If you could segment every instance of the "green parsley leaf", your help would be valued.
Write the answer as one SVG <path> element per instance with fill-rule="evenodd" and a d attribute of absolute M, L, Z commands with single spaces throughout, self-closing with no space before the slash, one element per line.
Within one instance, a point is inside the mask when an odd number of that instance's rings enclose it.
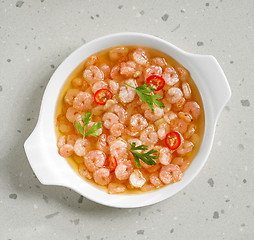
<path fill-rule="evenodd" d="M 144 151 L 148 150 L 148 146 L 144 145 L 135 146 L 137 145 L 135 144 L 137 143 L 133 142 L 129 145 L 131 145 L 131 149 L 125 148 L 128 150 L 133 154 L 134 158 L 135 165 L 139 168 L 141 168 L 140 160 L 141 160 L 147 164 L 150 165 L 154 165 L 158 164 L 152 159 L 158 159 L 159 157 L 158 151 L 153 149 L 152 149 L 147 152 L 138 152 L 138 150 Z M 153 155 L 156 154 L 158 155 Z"/>
<path fill-rule="evenodd" d="M 86 111 L 86 115 L 82 114 L 82 120 L 84 124 L 84 127 L 82 127 L 81 123 L 75 121 L 74 124 L 78 130 L 81 135 L 83 135 L 83 139 L 87 136 L 92 135 L 90 136 L 98 137 L 100 134 L 98 132 L 94 132 L 97 130 L 101 128 L 102 126 L 102 122 L 96 123 L 95 122 L 85 134 L 85 131 L 88 125 L 91 120 L 93 115 L 90 111 Z"/>
<path fill-rule="evenodd" d="M 158 95 L 152 95 L 151 93 L 156 90 L 155 89 L 151 87 L 148 87 L 148 84 L 143 84 L 143 85 L 136 88 L 127 84 L 128 83 L 123 83 L 126 85 L 134 89 L 144 104 L 146 102 L 148 105 L 152 112 L 154 112 L 154 104 L 158 106 L 160 108 L 165 108 L 165 105 L 161 102 L 156 99 L 162 99 L 162 96 Z"/>

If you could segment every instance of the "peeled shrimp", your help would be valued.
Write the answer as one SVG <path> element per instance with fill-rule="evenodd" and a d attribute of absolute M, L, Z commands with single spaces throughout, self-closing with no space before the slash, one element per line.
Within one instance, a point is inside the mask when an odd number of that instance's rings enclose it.
<path fill-rule="evenodd" d="M 113 94 L 117 94 L 119 90 L 119 83 L 113 80 L 109 80 L 109 86 L 110 90 Z"/>
<path fill-rule="evenodd" d="M 100 65 L 100 69 L 104 74 L 104 79 L 108 78 L 110 75 L 110 67 L 106 64 L 104 63 Z"/>
<path fill-rule="evenodd" d="M 94 93 L 100 89 L 107 89 L 108 85 L 105 81 L 97 81 L 99 82 L 95 82 L 92 87 L 92 92 Z"/>
<path fill-rule="evenodd" d="M 147 120 L 140 114 L 134 114 L 136 115 L 132 115 L 130 119 L 130 129 L 132 132 L 136 132 L 141 131 L 147 127 L 148 125 Z"/>
<path fill-rule="evenodd" d="M 83 72 L 83 76 L 86 81 L 90 84 L 91 84 L 97 81 L 101 81 L 104 80 L 104 75 L 103 71 L 102 71 L 96 66 L 92 65 L 90 66 Z"/>
<path fill-rule="evenodd" d="M 111 126 L 110 131 L 110 132 L 113 136 L 117 137 L 120 137 L 124 131 L 124 125 L 121 123 L 115 123 Z"/>
<path fill-rule="evenodd" d="M 74 98 L 79 94 L 80 90 L 76 89 L 69 89 L 66 94 L 64 98 L 65 102 L 70 105 L 74 104 L 73 103 Z"/>
<path fill-rule="evenodd" d="M 157 172 L 150 174 L 150 175 L 149 179 L 153 186 L 155 186 L 157 188 L 161 187 L 163 184 L 160 179 L 159 176 L 158 172 Z"/>
<path fill-rule="evenodd" d="M 95 182 L 100 185 L 108 185 L 110 183 L 111 179 L 112 178 L 110 174 L 110 170 L 107 168 L 99 168 L 98 170 L 94 171 L 93 176 Z"/>
<path fill-rule="evenodd" d="M 125 104 L 128 103 L 132 102 L 134 99 L 136 95 L 136 93 L 135 89 L 132 88 L 125 85 L 120 87 L 119 98 L 121 102 Z M 136 80 L 132 79 L 130 79 L 124 82 L 128 83 L 127 84 L 133 87 L 137 87 L 137 83 Z"/>
<path fill-rule="evenodd" d="M 108 128 L 109 129 L 110 129 L 112 125 L 119 122 L 119 117 L 115 114 L 111 112 L 108 112 L 104 114 L 102 118 L 102 120 L 104 123 L 104 127 Z"/>
<path fill-rule="evenodd" d="M 154 112 L 152 112 L 152 110 L 150 108 L 148 109 L 144 112 L 144 116 L 149 120 L 151 121 L 155 121 L 159 119 L 163 116 L 164 112 L 163 109 L 159 108 L 158 106 L 154 105 Z"/>
<path fill-rule="evenodd" d="M 185 140 L 180 146 L 177 150 L 177 153 L 181 155 L 184 155 L 191 151 L 192 151 L 192 150 L 194 146 L 195 145 L 191 142 L 187 140 Z"/>
<path fill-rule="evenodd" d="M 125 47 L 118 47 L 111 49 L 109 52 L 109 56 L 112 61 L 116 61 L 126 56 L 127 56 L 127 55 L 129 51 L 129 49 Z"/>
<path fill-rule="evenodd" d="M 152 65 L 146 68 L 144 73 L 144 77 L 147 78 L 152 75 L 156 75 L 161 76 L 162 74 L 162 68 L 159 66 Z"/>
<path fill-rule="evenodd" d="M 167 63 L 165 59 L 160 57 L 156 57 L 152 59 L 152 64 L 159 66 L 163 68 L 166 67 Z"/>
<path fill-rule="evenodd" d="M 125 75 L 127 77 L 133 77 L 136 72 L 136 63 L 133 61 L 129 61 L 127 62 L 122 62 L 120 66 L 120 73 L 121 75 Z"/>
<path fill-rule="evenodd" d="M 110 151 L 111 155 L 115 157 L 118 163 L 119 162 L 126 160 L 128 156 L 128 150 L 126 149 L 127 145 L 128 144 L 124 141 L 120 140 L 116 140 L 112 142 L 111 141 L 110 147 Z"/>
<path fill-rule="evenodd" d="M 177 118 L 177 115 L 173 112 L 169 112 L 165 114 L 164 117 L 165 121 L 169 124 L 171 124 L 173 120 Z"/>
<path fill-rule="evenodd" d="M 116 104 L 112 106 L 110 110 L 110 111 L 114 113 L 118 116 L 119 120 L 121 123 L 125 123 L 127 119 L 128 115 L 127 117 L 127 113 L 125 109 L 119 105 L 117 104 Z"/>
<path fill-rule="evenodd" d="M 170 150 L 166 147 L 162 147 L 159 151 L 160 154 L 158 159 L 159 161 L 162 165 L 166 165 L 170 164 L 171 160 L 172 160 L 172 156 Z"/>
<path fill-rule="evenodd" d="M 135 169 L 131 174 L 129 178 L 129 181 L 132 186 L 136 188 L 140 188 L 145 184 L 146 180 L 143 175 L 141 171 L 137 169 Z"/>
<path fill-rule="evenodd" d="M 130 175 L 133 171 L 133 165 L 131 161 L 129 159 L 128 161 L 122 162 L 119 164 L 117 166 L 115 170 L 115 174 L 116 178 L 120 180 L 124 180 L 128 179 Z"/>
<path fill-rule="evenodd" d="M 106 134 L 102 134 L 98 137 L 97 144 L 97 148 L 107 154 L 109 151 L 109 147 L 107 143 L 107 136 Z"/>
<path fill-rule="evenodd" d="M 158 129 L 157 133 L 160 140 L 164 140 L 166 136 L 169 132 L 170 131 L 170 127 L 169 124 L 165 123 L 161 123 L 158 127 Z"/>
<path fill-rule="evenodd" d="M 185 140 L 186 139 L 189 139 L 195 132 L 197 128 L 197 126 L 196 125 L 192 123 L 192 124 L 189 125 L 187 130 L 184 135 Z"/>
<path fill-rule="evenodd" d="M 98 57 L 94 55 L 93 55 L 89 57 L 85 64 L 85 67 L 88 67 L 92 65 L 99 65 L 99 61 L 100 62 Z"/>
<path fill-rule="evenodd" d="M 179 80 L 179 79 L 178 75 L 173 67 L 167 67 L 166 69 L 165 67 L 164 74 L 163 72 L 162 76 L 164 79 L 166 84 L 170 86 L 172 86 L 176 84 Z"/>
<path fill-rule="evenodd" d="M 177 182 L 181 180 L 182 176 L 182 173 L 178 165 L 170 164 L 169 165 L 163 166 L 160 171 L 159 176 L 161 181 L 165 184 L 169 184 L 173 182 Z"/>
<path fill-rule="evenodd" d="M 125 185 L 118 183 L 109 183 L 108 188 L 108 193 L 111 194 L 121 193 L 125 191 L 126 189 Z"/>
<path fill-rule="evenodd" d="M 63 157 L 68 157 L 72 155 L 73 153 L 73 146 L 70 144 L 65 144 L 59 148 L 59 154 Z"/>
<path fill-rule="evenodd" d="M 137 63 L 143 66 L 147 64 L 148 62 L 148 58 L 147 54 L 145 50 L 141 48 L 139 48 L 135 50 L 132 55 L 133 60 Z"/>
<path fill-rule="evenodd" d="M 173 130 L 182 133 L 180 134 L 184 134 L 187 130 L 187 126 L 188 127 L 187 123 L 181 119 L 176 119 L 172 121 L 170 125 Z"/>
<path fill-rule="evenodd" d="M 191 102 L 188 102 L 184 105 L 183 110 L 183 111 L 188 113 L 191 114 L 194 119 L 197 119 L 200 114 L 200 107 L 197 102 L 193 101 L 189 101 Z"/>
<path fill-rule="evenodd" d="M 81 176 L 82 176 L 88 179 L 92 179 L 92 176 L 87 169 L 84 164 L 80 164 L 78 169 Z"/>
<path fill-rule="evenodd" d="M 89 171 L 93 172 L 97 169 L 103 167 L 103 166 L 105 163 L 106 158 L 106 154 L 103 151 L 99 150 L 94 150 L 89 152 L 88 153 L 84 158 L 84 162 L 86 166 Z"/>
<path fill-rule="evenodd" d="M 173 104 L 177 102 L 181 99 L 183 95 L 181 90 L 179 88 L 173 87 L 171 88 L 167 91 L 166 98 L 167 99 L 169 103 Z"/>
<path fill-rule="evenodd" d="M 189 73 L 188 72 L 184 67 L 178 66 L 176 69 L 178 73 L 179 77 L 182 81 L 186 81 Z"/>
<path fill-rule="evenodd" d="M 186 99 L 190 99 L 191 97 L 191 90 L 190 86 L 187 82 L 183 82 L 185 83 L 182 83 L 182 88 L 183 94 Z"/>
<path fill-rule="evenodd" d="M 78 110 L 81 111 L 85 111 L 89 109 L 90 107 L 91 109 L 91 105 L 93 101 L 93 98 L 91 94 L 87 92 L 80 92 L 74 99 L 73 103 L 73 107 Z"/>
<path fill-rule="evenodd" d="M 110 75 L 113 80 L 121 80 L 122 79 L 122 75 L 120 73 L 120 65 L 118 64 L 114 66 L 111 70 Z"/>
<path fill-rule="evenodd" d="M 158 138 L 157 133 L 156 133 L 153 125 L 152 125 L 150 126 L 149 126 L 141 132 L 140 139 L 143 143 L 145 145 L 152 146 L 156 144 L 158 140 Z"/>
<path fill-rule="evenodd" d="M 174 158 L 172 161 L 172 164 L 178 165 L 180 168 L 183 173 L 188 167 L 190 163 L 189 161 L 184 159 L 185 158 L 180 157 L 176 157 L 178 158 Z"/>
<path fill-rule="evenodd" d="M 178 114 L 179 118 L 183 119 L 186 123 L 190 123 L 192 121 L 192 117 L 189 113 L 183 112 L 179 112 Z"/>
<path fill-rule="evenodd" d="M 75 121 L 76 121 L 77 116 L 80 114 L 78 110 L 72 107 L 69 107 L 66 112 L 66 116 L 67 120 L 73 123 Z"/>
<path fill-rule="evenodd" d="M 74 145 L 74 151 L 76 155 L 80 156 L 84 156 L 87 152 L 90 147 L 90 142 L 86 139 L 78 138 L 80 139 L 77 139 Z"/>

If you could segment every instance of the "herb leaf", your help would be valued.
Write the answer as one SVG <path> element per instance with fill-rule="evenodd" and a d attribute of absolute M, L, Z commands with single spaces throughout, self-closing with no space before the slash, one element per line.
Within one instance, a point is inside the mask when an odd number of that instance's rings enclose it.
<path fill-rule="evenodd" d="M 154 165 L 158 164 L 152 159 L 157 159 L 159 158 L 159 154 L 158 154 L 154 156 L 153 154 L 158 153 L 158 151 L 153 149 L 152 149 L 145 153 L 144 151 L 143 153 L 136 151 L 139 150 L 143 151 L 148 150 L 148 146 L 144 145 L 135 146 L 137 145 L 135 144 L 137 143 L 133 142 L 129 145 L 131 145 L 131 149 L 125 148 L 128 150 L 133 154 L 134 158 L 135 165 L 139 168 L 141 168 L 140 160 L 141 160 L 147 164 L 150 165 Z"/>
<path fill-rule="evenodd" d="M 97 130 L 101 128 L 102 124 L 101 122 L 97 123 L 94 123 L 90 128 L 85 135 L 86 136 L 92 135 L 93 136 L 98 137 L 100 134 L 98 132 L 94 132 Z"/>
<path fill-rule="evenodd" d="M 92 135 L 90 136 L 98 137 L 100 134 L 98 132 L 94 132 L 97 130 L 101 128 L 102 126 L 102 122 L 96 123 L 95 122 L 85 134 L 85 131 L 88 125 L 91 120 L 93 115 L 90 111 L 86 111 L 86 117 L 83 113 L 82 116 L 82 120 L 84 124 L 84 127 L 82 127 L 81 123 L 75 121 L 74 124 L 78 130 L 81 135 L 83 135 L 83 139 L 87 136 Z"/>
<path fill-rule="evenodd" d="M 151 87 L 148 87 L 149 84 L 143 84 L 143 85 L 136 88 L 127 84 L 128 83 L 123 83 L 126 85 L 132 88 L 136 91 L 138 95 L 141 99 L 143 103 L 147 102 L 148 105 L 152 112 L 154 112 L 154 108 L 153 104 L 157 105 L 160 108 L 165 108 L 165 105 L 161 102 L 156 99 L 162 99 L 162 96 L 158 95 L 152 95 L 151 93 L 156 90 L 155 89 Z"/>

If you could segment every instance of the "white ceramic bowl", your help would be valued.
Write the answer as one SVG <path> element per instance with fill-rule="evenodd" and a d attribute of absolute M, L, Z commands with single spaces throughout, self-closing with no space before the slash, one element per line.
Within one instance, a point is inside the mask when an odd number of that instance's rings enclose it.
<path fill-rule="evenodd" d="M 153 36 L 139 33 L 129 33 L 127 32 L 108 35 L 92 41 L 82 46 L 67 57 L 54 73 L 49 82 L 45 91 L 43 98 L 38 122 L 34 130 L 24 144 L 26 154 L 33 170 L 42 184 L 49 185 L 58 185 L 70 188 L 87 198 L 101 204 L 113 207 L 124 208 L 132 208 L 150 205 L 161 201 L 170 197 L 178 192 L 191 182 L 203 167 L 207 159 L 211 149 L 213 141 L 217 119 L 221 111 L 231 96 L 231 91 L 226 78 L 219 64 L 213 56 L 203 55 L 199 55 L 188 53 L 176 47 L 168 42 Z M 205 129 L 202 143 L 199 151 L 191 165 L 185 173 L 181 181 L 167 186 L 155 191 L 142 194 L 124 195 L 110 195 L 83 180 L 58 153 L 56 143 L 55 124 L 55 109 L 58 96 L 63 85 L 67 78 L 80 63 L 89 56 L 103 49 L 111 47 L 117 45 L 141 45 L 151 47 L 159 50 L 171 56 L 181 64 L 189 71 L 199 90 L 203 101 L 205 114 Z"/>

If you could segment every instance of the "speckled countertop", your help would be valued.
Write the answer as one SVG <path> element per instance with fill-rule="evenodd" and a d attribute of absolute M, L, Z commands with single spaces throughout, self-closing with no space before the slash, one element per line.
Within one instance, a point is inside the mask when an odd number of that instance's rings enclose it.
<path fill-rule="evenodd" d="M 230 0 L 138 1 L 90 1 L 72 0 L 68 1 L 32 0 L 17 1 L 1 0 L 0 5 L 0 177 L 0 240 L 33 239 L 100 239 L 238 239 L 254 239 L 254 117 L 254 0 L 235 1 Z M 59 64 L 74 50 L 83 44 L 100 36 L 118 31 L 133 31 L 149 33 L 164 39 L 189 52 L 214 55 L 222 66 L 232 89 L 232 97 L 219 118 L 214 144 L 208 160 L 204 168 L 191 184 L 172 198 L 152 206 L 135 209 L 117 209 L 101 206 L 64 187 L 44 186 L 35 177 L 24 152 L 23 143 L 33 130 L 37 121 L 43 92 L 52 74 Z"/>

